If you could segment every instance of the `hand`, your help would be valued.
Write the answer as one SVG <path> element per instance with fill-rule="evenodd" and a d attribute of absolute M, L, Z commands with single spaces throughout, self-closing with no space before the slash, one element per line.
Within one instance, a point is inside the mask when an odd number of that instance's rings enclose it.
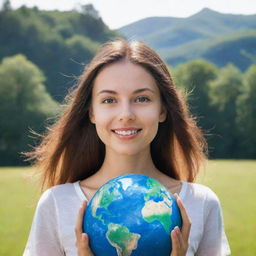
<path fill-rule="evenodd" d="M 188 248 L 188 240 L 191 226 L 191 222 L 183 204 L 181 200 L 177 194 L 175 194 L 175 197 L 177 201 L 177 203 L 181 213 L 183 223 L 182 226 L 182 230 L 179 229 L 179 227 L 175 227 L 172 231 L 171 233 L 172 245 L 172 251 L 170 256 L 185 256 Z"/>
<path fill-rule="evenodd" d="M 76 238 L 76 244 L 78 256 L 93 256 L 93 252 L 92 254 L 90 247 L 89 249 L 89 238 L 87 234 L 83 233 L 82 229 L 83 217 L 87 204 L 86 200 L 85 202 L 84 200 L 79 210 L 77 218 L 75 230 Z"/>

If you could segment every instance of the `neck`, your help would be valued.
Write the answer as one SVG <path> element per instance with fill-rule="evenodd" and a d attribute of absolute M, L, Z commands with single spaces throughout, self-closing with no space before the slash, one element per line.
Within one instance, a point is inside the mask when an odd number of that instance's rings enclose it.
<path fill-rule="evenodd" d="M 116 177 L 130 173 L 132 173 L 141 174 L 153 177 L 159 172 L 156 168 L 153 162 L 151 157 L 150 150 L 146 151 L 148 152 L 142 152 L 135 155 L 125 155 L 115 154 L 112 152 L 106 152 L 106 155 L 102 166 L 98 172 L 104 180 L 108 180 Z"/>

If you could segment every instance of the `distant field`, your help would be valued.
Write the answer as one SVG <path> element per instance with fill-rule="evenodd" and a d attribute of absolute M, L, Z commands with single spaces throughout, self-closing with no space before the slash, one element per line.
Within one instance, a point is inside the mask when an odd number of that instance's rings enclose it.
<path fill-rule="evenodd" d="M 225 223 L 226 231 L 230 244 L 233 255 L 249 256 L 256 255 L 256 241 L 255 243 L 256 232 L 256 161 L 250 161 L 219 160 L 215 161 L 210 161 L 205 172 L 200 175 L 198 182 L 207 185 L 214 190 L 219 197 L 222 205 Z M 1 204 L 0 211 L 0 256 L 21 256 L 27 239 L 35 208 L 39 195 L 39 186 L 28 179 L 32 169 L 30 168 L 0 168 L 0 200 Z"/>

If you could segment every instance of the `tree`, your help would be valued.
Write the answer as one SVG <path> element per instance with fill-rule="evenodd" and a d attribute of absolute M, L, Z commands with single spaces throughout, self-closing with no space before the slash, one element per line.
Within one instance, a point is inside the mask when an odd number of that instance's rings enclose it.
<path fill-rule="evenodd" d="M 31 62 L 27 60 L 25 56 L 21 55 L 16 55 L 16 56 L 4 58 L 0 66 L 0 165 L 10 165 L 21 164 L 22 160 L 19 154 L 22 151 L 29 150 L 28 145 L 34 141 L 29 136 L 29 129 L 33 129 L 37 132 L 42 132 L 44 129 L 44 121 L 51 116 L 57 114 L 58 110 L 58 104 L 51 98 L 43 84 L 45 78 L 42 72 Z"/>
<path fill-rule="evenodd" d="M 239 145 L 240 153 L 241 157 L 252 158 L 256 158 L 256 135 L 255 131 L 256 125 L 255 127 L 256 121 L 256 82 L 255 84 L 256 78 L 256 64 L 253 64 L 247 71 L 244 75 L 244 81 L 245 85 L 244 89 L 242 93 L 239 97 L 237 103 L 237 125 L 240 132 L 240 141 Z"/>
<path fill-rule="evenodd" d="M 215 121 L 212 117 L 215 110 L 210 104 L 210 95 L 209 97 L 210 82 L 216 78 L 217 74 L 217 68 L 212 64 L 206 61 L 202 60 L 194 60 L 179 66 L 174 72 L 176 83 L 179 86 L 183 87 L 187 93 L 187 101 L 191 111 L 192 115 L 197 118 L 199 127 L 201 127 L 203 131 L 207 137 L 209 146 L 209 152 L 211 157 L 214 157 L 214 151 L 212 154 L 211 150 L 213 146 L 212 143 L 212 135 L 215 131 Z"/>
<path fill-rule="evenodd" d="M 69 55 L 70 53 L 70 58 L 74 59 L 79 62 L 86 63 L 88 63 L 93 57 L 96 52 L 100 46 L 100 44 L 95 42 L 84 36 L 78 35 L 74 35 L 76 36 L 71 37 L 65 41 L 68 53 Z"/>
<path fill-rule="evenodd" d="M 211 103 L 215 110 L 212 117 L 215 121 L 215 134 L 218 135 L 214 137 L 212 144 L 214 148 L 214 153 L 215 157 L 226 158 L 237 158 L 239 154 L 237 147 L 239 141 L 238 128 L 236 124 L 237 108 L 237 101 L 240 94 L 243 86 L 242 75 L 240 71 L 233 64 L 229 64 L 221 69 L 219 71 L 215 80 L 211 82 L 209 94 L 211 99 Z"/>
<path fill-rule="evenodd" d="M 190 107 L 190 110 L 193 115 L 197 117 L 199 125 L 202 127 L 205 132 L 210 130 L 214 127 L 214 123 L 211 118 L 211 114 L 212 110 L 209 104 L 209 83 L 216 78 L 217 68 L 212 64 L 206 61 L 202 60 L 193 60 L 177 67 L 174 72 L 175 82 L 177 85 L 183 88 L 187 91 L 187 101 Z"/>
<path fill-rule="evenodd" d="M 12 10 L 11 9 L 11 2 L 9 0 L 5 0 L 2 5 L 2 11 L 4 12 Z"/>
<path fill-rule="evenodd" d="M 85 5 L 81 5 L 81 12 L 86 15 L 88 15 L 96 19 L 99 19 L 100 17 L 99 13 L 94 7 L 92 4 L 87 4 Z"/>
<path fill-rule="evenodd" d="M 192 107 L 193 112 L 201 115 L 204 111 L 205 107 L 207 107 L 209 102 L 209 94 L 208 96 L 209 88 L 209 82 L 215 79 L 216 77 L 217 68 L 212 64 L 206 61 L 200 60 L 193 60 L 182 65 L 177 68 L 175 75 L 176 75 L 177 83 L 184 87 L 189 93 L 188 100 Z"/>
<path fill-rule="evenodd" d="M 80 75 L 82 66 L 77 63 L 87 63 L 95 53 L 96 49 L 100 42 L 105 42 L 114 37 L 119 36 L 116 32 L 109 30 L 100 17 L 94 17 L 92 6 L 85 13 L 74 11 L 63 12 L 55 11 L 41 11 L 35 8 L 28 8 L 22 5 L 20 8 L 6 12 L 0 11 L 0 61 L 3 57 L 12 56 L 19 53 L 23 54 L 45 72 L 46 79 L 45 84 L 50 94 L 58 101 L 62 101 L 66 93 L 73 82 L 71 77 Z M 69 48 L 74 46 L 74 49 Z"/>

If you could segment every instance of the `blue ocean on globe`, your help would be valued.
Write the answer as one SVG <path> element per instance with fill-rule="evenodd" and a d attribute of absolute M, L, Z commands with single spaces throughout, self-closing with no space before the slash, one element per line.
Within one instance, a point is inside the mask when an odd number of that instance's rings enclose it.
<path fill-rule="evenodd" d="M 90 247 L 95 256 L 169 256 L 171 252 L 171 241 L 170 232 L 176 225 L 181 228 L 182 222 L 181 215 L 174 196 L 161 184 L 156 180 L 147 176 L 136 174 L 127 174 L 129 175 L 120 176 L 109 181 L 102 186 L 100 188 L 89 202 L 83 220 L 83 231 L 89 235 Z"/>

